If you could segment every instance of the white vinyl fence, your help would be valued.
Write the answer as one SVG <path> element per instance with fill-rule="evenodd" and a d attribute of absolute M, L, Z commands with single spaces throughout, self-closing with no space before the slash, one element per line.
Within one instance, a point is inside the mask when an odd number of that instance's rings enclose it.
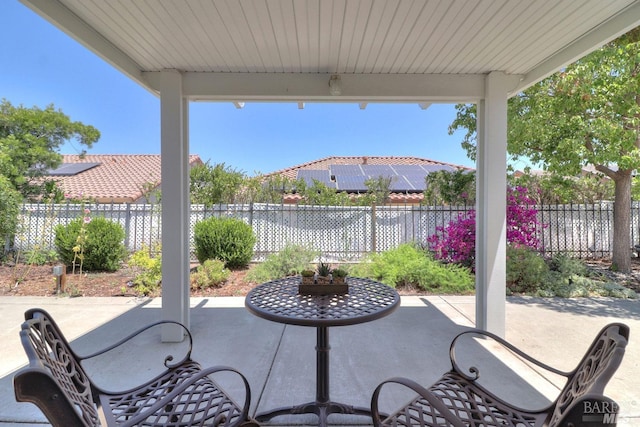
<path fill-rule="evenodd" d="M 427 238 L 436 232 L 436 227 L 445 225 L 472 208 L 445 206 L 326 206 L 263 204 L 216 205 L 210 208 L 199 205 L 191 205 L 191 231 L 196 222 L 212 216 L 238 218 L 251 225 L 257 237 L 254 260 L 258 261 L 290 244 L 307 245 L 322 252 L 323 259 L 343 261 L 355 260 L 367 253 L 384 251 L 406 242 L 417 242 L 426 245 Z M 97 204 L 84 206 L 77 204 L 24 204 L 19 219 L 20 229 L 14 240 L 12 250 L 26 251 L 33 248 L 55 249 L 55 227 L 85 215 L 83 208 L 90 209 L 89 217 L 102 216 L 122 225 L 126 233 L 125 244 L 131 252 L 146 246 L 151 248 L 161 238 L 161 206 L 148 204 Z M 550 255 L 559 252 L 567 252 L 582 258 L 610 257 L 613 225 L 613 207 L 610 202 L 592 205 L 546 205 L 537 207 L 539 222 L 545 225 L 539 232 L 544 254 Z M 639 228 L 639 204 L 633 203 L 631 237 L 633 243 L 640 243 Z"/>

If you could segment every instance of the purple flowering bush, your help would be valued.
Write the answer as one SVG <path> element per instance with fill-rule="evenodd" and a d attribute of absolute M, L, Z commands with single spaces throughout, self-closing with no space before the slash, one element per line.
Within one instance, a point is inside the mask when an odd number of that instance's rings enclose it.
<path fill-rule="evenodd" d="M 457 219 L 445 226 L 436 227 L 436 233 L 428 238 L 429 249 L 433 251 L 435 259 L 450 263 L 461 264 L 474 270 L 475 264 L 475 245 L 476 213 L 473 209 L 459 215 Z M 507 227 L 507 244 L 516 247 L 525 246 L 536 250 L 539 249 L 540 242 L 537 236 L 537 231 L 544 226 L 537 219 L 537 213 L 534 200 L 528 196 L 526 188 L 522 187 L 508 188 L 506 217 Z"/>

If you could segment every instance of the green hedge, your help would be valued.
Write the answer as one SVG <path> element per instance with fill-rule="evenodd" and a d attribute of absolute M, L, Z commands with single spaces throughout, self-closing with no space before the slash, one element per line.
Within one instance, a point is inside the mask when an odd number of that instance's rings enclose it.
<path fill-rule="evenodd" d="M 100 217 L 96 217 L 85 223 L 82 218 L 73 221 L 66 225 L 58 225 L 55 229 L 55 243 L 61 261 L 68 265 L 72 265 L 76 256 L 75 247 L 82 244 L 77 240 L 84 231 L 84 247 L 82 269 L 88 271 L 116 271 L 120 267 L 120 263 L 125 257 L 127 252 L 123 242 L 125 235 L 125 231 L 121 225 Z M 76 258 L 76 266 L 81 262 Z"/>
<path fill-rule="evenodd" d="M 217 259 L 223 261 L 227 268 L 233 268 L 244 267 L 251 261 L 256 238 L 251 227 L 239 219 L 229 218 L 220 218 L 212 217 L 195 224 L 194 231 L 194 242 L 196 257 L 201 264 L 210 259 Z"/>

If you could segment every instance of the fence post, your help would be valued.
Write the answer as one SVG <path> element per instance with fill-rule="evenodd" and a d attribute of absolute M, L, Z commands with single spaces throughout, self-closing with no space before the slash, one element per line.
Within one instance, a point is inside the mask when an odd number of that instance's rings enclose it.
<path fill-rule="evenodd" d="M 373 253 L 377 252 L 377 223 L 376 219 L 377 215 L 376 206 L 375 204 L 372 204 L 371 215 L 371 234 L 372 238 L 371 243 L 371 252 Z"/>

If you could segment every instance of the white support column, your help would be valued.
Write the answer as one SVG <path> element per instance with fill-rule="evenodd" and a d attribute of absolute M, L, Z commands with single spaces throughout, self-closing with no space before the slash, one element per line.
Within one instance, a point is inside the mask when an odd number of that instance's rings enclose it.
<path fill-rule="evenodd" d="M 509 85 L 509 80 L 506 75 L 500 72 L 492 72 L 485 79 L 485 98 L 478 104 L 477 113 L 478 144 L 477 149 L 477 203 L 476 226 L 476 327 L 492 332 L 502 337 L 505 335 L 506 297 L 506 188 L 507 104 Z"/>
<path fill-rule="evenodd" d="M 181 74 L 173 69 L 161 73 L 161 127 L 162 227 L 162 319 L 178 321 L 189 327 L 189 228 L 188 119 L 187 101 L 183 97 Z M 162 340 L 166 342 L 178 342 L 184 340 L 182 328 L 167 326 L 162 330 Z"/>

